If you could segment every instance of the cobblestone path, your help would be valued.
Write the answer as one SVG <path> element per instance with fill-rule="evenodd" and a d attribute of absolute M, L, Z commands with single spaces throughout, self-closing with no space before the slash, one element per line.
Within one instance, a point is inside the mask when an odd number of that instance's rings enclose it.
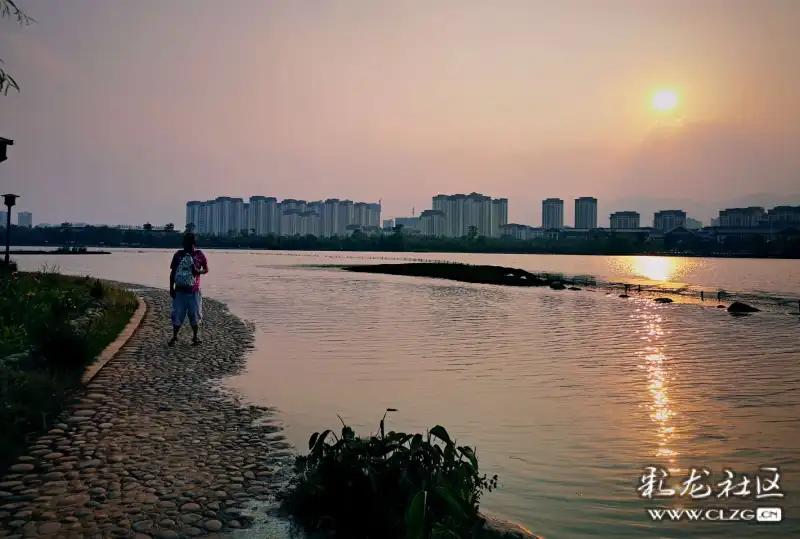
<path fill-rule="evenodd" d="M 169 349 L 169 297 L 165 292 L 141 289 L 149 309 L 137 333 L 114 360 L 108 363 L 83 391 L 77 403 L 64 414 L 47 434 L 34 441 L 28 452 L 0 480 L 0 538 L 36 537 L 85 538 L 125 537 L 138 539 L 210 536 L 249 526 L 249 519 L 240 512 L 246 501 L 269 499 L 279 462 L 292 454 L 277 426 L 270 425 L 268 410 L 242 405 L 234 396 L 215 388 L 217 379 L 241 372 L 253 337 L 250 329 L 219 302 L 204 300 L 203 345 L 192 348 L 188 326 L 177 346 Z"/>

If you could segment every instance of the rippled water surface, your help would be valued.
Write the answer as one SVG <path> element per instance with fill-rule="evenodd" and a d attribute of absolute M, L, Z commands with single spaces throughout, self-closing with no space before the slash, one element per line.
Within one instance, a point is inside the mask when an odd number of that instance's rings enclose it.
<path fill-rule="evenodd" d="M 645 298 L 622 299 L 603 290 L 561 291 L 496 287 L 393 276 L 346 273 L 336 269 L 297 268 L 293 264 L 332 264 L 348 262 L 322 253 L 297 255 L 209 251 L 212 273 L 202 278 L 205 294 L 221 299 L 257 327 L 257 347 L 250 358 L 248 373 L 230 383 L 253 401 L 279 408 L 290 439 L 302 450 L 311 432 L 338 425 L 337 413 L 362 433 L 374 431 L 385 407 L 400 409 L 390 417 L 391 428 L 420 430 L 442 423 L 462 443 L 476 446 L 483 471 L 499 474 L 501 489 L 486 496 L 482 506 L 493 513 L 514 520 L 549 538 L 791 537 L 799 533 L 797 497 L 800 493 L 800 319 L 783 306 L 737 319 L 720 309 L 690 304 L 658 305 Z M 532 270 L 594 275 L 599 279 L 656 285 L 669 289 L 723 289 L 750 296 L 780 296 L 786 300 L 800 296 L 800 261 L 478 255 L 433 255 L 428 258 L 508 265 Z M 753 474 L 760 465 L 780 465 L 785 499 L 760 505 L 782 505 L 790 520 L 781 524 L 707 523 L 652 523 L 646 518 L 645 507 L 681 505 L 676 501 L 648 502 L 637 497 L 638 478 L 647 464 L 667 467 L 682 476 L 691 466 L 711 468 L 716 483 L 723 467 Z M 108 256 L 22 256 L 17 260 L 27 269 L 54 262 L 64 271 L 166 287 L 170 251 L 117 252 Z M 393 254 L 336 254 L 358 263 Z M 708 506 L 723 507 L 725 500 L 703 502 Z"/>

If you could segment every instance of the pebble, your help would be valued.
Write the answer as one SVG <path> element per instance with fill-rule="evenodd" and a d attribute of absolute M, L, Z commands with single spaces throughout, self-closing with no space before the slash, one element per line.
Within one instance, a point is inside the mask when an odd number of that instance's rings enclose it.
<path fill-rule="evenodd" d="M 208 520 L 203 524 L 206 529 L 212 532 L 219 532 L 222 528 L 222 523 L 218 520 L 212 519 Z"/>
<path fill-rule="evenodd" d="M 246 354 L 253 342 L 252 331 L 223 305 L 207 298 L 204 302 L 203 346 L 191 347 L 185 334 L 176 346 L 168 349 L 170 298 L 162 291 L 146 289 L 139 291 L 148 304 L 148 313 L 134 337 L 92 380 L 77 404 L 57 419 L 48 433 L 34 440 L 25 454 L 0 479 L 0 537 L 132 537 L 138 539 L 194 537 L 247 527 L 249 520 L 236 519 L 241 502 L 264 498 L 279 477 L 278 469 L 269 469 L 270 457 L 291 455 L 284 438 L 276 433 L 280 428 L 268 422 L 269 410 L 244 405 L 234 396 L 215 388 L 213 381 L 243 372 Z"/>
<path fill-rule="evenodd" d="M 142 521 L 134 522 L 131 527 L 134 531 L 139 532 L 146 532 L 151 529 L 154 523 L 150 520 L 140 520 Z"/>
<path fill-rule="evenodd" d="M 38 527 L 38 531 L 39 535 L 44 535 L 44 536 L 57 534 L 61 529 L 61 524 L 57 522 L 47 522 Z"/>

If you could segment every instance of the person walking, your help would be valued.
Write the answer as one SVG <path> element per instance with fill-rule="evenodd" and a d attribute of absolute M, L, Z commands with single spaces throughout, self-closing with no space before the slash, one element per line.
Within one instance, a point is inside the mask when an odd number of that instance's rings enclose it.
<path fill-rule="evenodd" d="M 172 346 L 176 344 L 179 332 L 187 315 L 193 332 L 192 345 L 197 345 L 201 344 L 198 334 L 200 324 L 202 317 L 202 296 L 200 288 L 200 275 L 208 274 L 208 262 L 203 252 L 196 248 L 196 235 L 192 232 L 186 232 L 183 237 L 183 248 L 174 254 L 170 266 L 170 295 L 172 299 L 171 319 L 173 331 L 173 336 L 167 345 Z"/>

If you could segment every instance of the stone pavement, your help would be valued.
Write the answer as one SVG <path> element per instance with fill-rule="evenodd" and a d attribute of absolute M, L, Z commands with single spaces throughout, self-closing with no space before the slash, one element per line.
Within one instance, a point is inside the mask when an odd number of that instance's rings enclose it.
<path fill-rule="evenodd" d="M 55 422 L 53 429 L 33 442 L 29 451 L 0 480 L 0 536 L 6 539 L 28 537 L 90 538 L 123 537 L 140 539 L 209 536 L 249 526 L 251 520 L 240 511 L 247 501 L 270 499 L 281 463 L 291 456 L 290 448 L 276 426 L 269 423 L 269 410 L 242 405 L 235 396 L 216 388 L 216 380 L 243 371 L 246 351 L 252 346 L 252 331 L 220 303 L 204 299 L 203 345 L 190 347 L 190 329 L 184 328 L 181 341 L 173 349 L 166 346 L 169 336 L 169 297 L 165 292 L 141 289 L 149 309 L 137 333 L 113 360 L 91 381 L 74 406 Z"/>

